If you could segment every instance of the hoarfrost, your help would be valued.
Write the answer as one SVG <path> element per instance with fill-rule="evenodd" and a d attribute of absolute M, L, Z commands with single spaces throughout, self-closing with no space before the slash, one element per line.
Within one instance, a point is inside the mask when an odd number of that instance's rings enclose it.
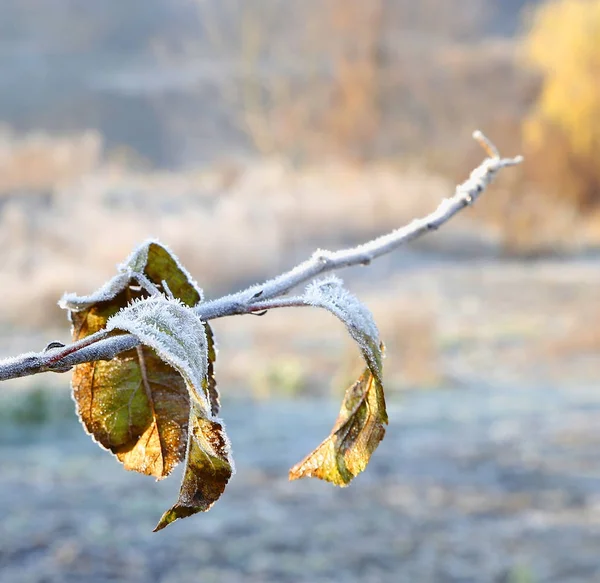
<path fill-rule="evenodd" d="M 194 287 L 202 302 L 203 298 L 203 292 L 191 275 L 181 263 L 177 257 L 167 246 L 155 239 L 148 239 L 135 248 L 123 263 L 117 266 L 118 273 L 111 279 L 90 295 L 86 296 L 79 296 L 74 293 L 65 293 L 57 304 L 63 309 L 81 311 L 98 302 L 111 300 L 127 287 L 134 280 L 141 285 L 153 296 L 156 292 L 156 287 L 149 281 L 144 272 L 147 266 L 149 250 L 153 244 L 163 248 L 168 254 L 189 283 Z"/>
<path fill-rule="evenodd" d="M 93 293 L 87 296 L 79 296 L 75 293 L 65 293 L 57 304 L 63 309 L 76 311 L 80 311 L 98 302 L 111 300 L 115 297 L 124 289 L 128 286 L 130 278 L 129 273 L 119 273 L 103 285 Z"/>
<path fill-rule="evenodd" d="M 375 370 L 379 371 L 381 354 L 379 332 L 369 309 L 355 296 L 343 287 L 342 280 L 334 276 L 315 281 L 309 284 L 303 297 L 306 304 L 326 309 L 343 321 L 351 336 L 359 345 L 369 365 Z"/>
<path fill-rule="evenodd" d="M 173 367 L 182 375 L 191 393 L 201 405 L 205 416 L 212 418 L 208 398 L 202 387 L 208 368 L 208 345 L 203 323 L 193 310 L 178 300 L 157 296 L 134 302 L 121 310 L 107 321 L 106 330 L 124 330 L 134 335 L 144 344 L 155 350 L 159 357 Z"/>

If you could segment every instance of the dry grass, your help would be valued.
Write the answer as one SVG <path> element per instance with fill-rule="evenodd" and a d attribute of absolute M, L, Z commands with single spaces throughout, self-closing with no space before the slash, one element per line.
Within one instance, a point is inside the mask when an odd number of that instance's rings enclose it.
<path fill-rule="evenodd" d="M 102 138 L 98 133 L 90 131 L 72 137 L 60 138 L 52 137 L 41 133 L 28 135 L 24 137 L 15 135 L 7 128 L 0 128 L 0 199 L 15 193 L 20 195 L 52 192 L 69 184 L 97 168 L 100 163 L 102 148 Z"/>

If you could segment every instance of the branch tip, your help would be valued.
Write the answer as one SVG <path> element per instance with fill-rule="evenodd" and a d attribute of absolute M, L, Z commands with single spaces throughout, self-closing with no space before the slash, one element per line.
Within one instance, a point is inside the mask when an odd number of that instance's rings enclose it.
<path fill-rule="evenodd" d="M 487 154 L 491 158 L 495 159 L 499 159 L 500 155 L 499 151 L 492 141 L 487 138 L 480 130 L 473 131 L 472 137 L 477 141 Z"/>

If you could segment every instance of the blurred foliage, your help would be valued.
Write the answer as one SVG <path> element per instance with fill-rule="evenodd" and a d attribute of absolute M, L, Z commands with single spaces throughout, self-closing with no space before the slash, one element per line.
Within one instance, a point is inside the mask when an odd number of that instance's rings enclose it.
<path fill-rule="evenodd" d="M 62 422 L 75 419 L 73 403 L 67 391 L 53 391 L 43 386 L 35 385 L 32 387 L 4 393 L 0 399 L 0 427 L 7 428 L 14 425 L 27 427 L 43 425 L 49 423 Z"/>
<path fill-rule="evenodd" d="M 535 583 L 536 579 L 530 568 L 526 566 L 520 565 L 514 565 L 510 570 L 507 576 L 507 583 Z"/>
<path fill-rule="evenodd" d="M 505 252 L 536 256 L 555 252 L 575 252 L 600 245 L 600 85 L 600 0 L 551 0 L 529 5 L 523 12 L 523 34 L 519 48 L 514 53 L 511 77 L 522 75 L 529 78 L 516 93 L 521 98 L 512 111 L 498 109 L 494 101 L 490 110 L 491 118 L 481 125 L 504 153 L 523 153 L 527 162 L 501 178 L 497 182 L 498 193 L 476 209 L 475 213 L 484 221 Z M 460 181 L 479 159 L 479 154 L 473 146 L 463 159 L 460 173 L 451 172 L 453 180 Z M 496 86 L 505 82 L 496 75 Z"/>
<path fill-rule="evenodd" d="M 473 69 L 473 63 L 464 64 L 464 54 L 455 55 L 457 45 L 472 43 L 482 36 L 494 11 L 485 0 L 466 0 L 440 3 L 434 0 L 417 3 L 407 0 L 303 0 L 196 0 L 198 7 L 197 53 L 236 63 L 236 75 L 223 76 L 219 89 L 233 122 L 246 137 L 254 150 L 263 155 L 282 155 L 298 163 L 332 158 L 360 162 L 402 153 L 414 155 L 431 149 L 432 133 L 444 132 L 447 122 L 456 126 L 456 117 L 473 116 L 469 90 L 459 106 L 446 104 L 446 93 L 439 88 L 454 82 L 463 87 L 461 68 Z"/>
<path fill-rule="evenodd" d="M 302 361 L 296 357 L 291 356 L 280 356 L 277 360 L 272 362 L 264 367 L 258 369 L 252 379 L 252 386 L 254 398 L 263 399 L 275 397 L 286 398 L 293 398 L 302 395 L 307 391 L 308 385 L 308 379 Z"/>
<path fill-rule="evenodd" d="M 544 78 L 541 91 L 532 112 L 524 122 L 523 135 L 531 178 L 546 192 L 570 199 L 580 208 L 588 208 L 600 204 L 600 82 L 600 0 L 554 0 L 540 5 L 530 14 L 524 46 L 524 55 L 527 61 L 539 70 Z"/>

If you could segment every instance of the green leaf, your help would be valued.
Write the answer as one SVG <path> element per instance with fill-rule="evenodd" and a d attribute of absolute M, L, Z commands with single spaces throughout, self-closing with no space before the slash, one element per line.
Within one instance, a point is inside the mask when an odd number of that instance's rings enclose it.
<path fill-rule="evenodd" d="M 177 299 L 168 299 L 163 296 L 157 296 L 136 301 L 122 309 L 108 320 L 105 327 L 107 331 L 120 330 L 134 334 L 144 345 L 153 349 L 161 359 L 181 374 L 191 394 L 207 413 L 212 409 L 204 388 L 204 380 L 207 374 L 208 345 L 203 323 L 192 310 Z"/>
<path fill-rule="evenodd" d="M 172 252 L 158 241 L 149 240 L 137 247 L 125 261 L 118 268 L 118 273 L 95 292 L 88 296 L 78 296 L 72 293 L 65 294 L 59 302 L 60 307 L 69 311 L 70 315 L 74 312 L 87 312 L 97 304 L 114 300 L 119 304 L 117 298 L 127 290 L 132 291 L 125 301 L 140 297 L 146 297 L 151 294 L 146 290 L 139 291 L 140 285 L 138 276 L 148 280 L 161 291 L 166 292 L 162 288 L 164 280 L 174 297 L 179 299 L 187 305 L 194 306 L 202 300 L 202 292 L 191 276 Z"/>

